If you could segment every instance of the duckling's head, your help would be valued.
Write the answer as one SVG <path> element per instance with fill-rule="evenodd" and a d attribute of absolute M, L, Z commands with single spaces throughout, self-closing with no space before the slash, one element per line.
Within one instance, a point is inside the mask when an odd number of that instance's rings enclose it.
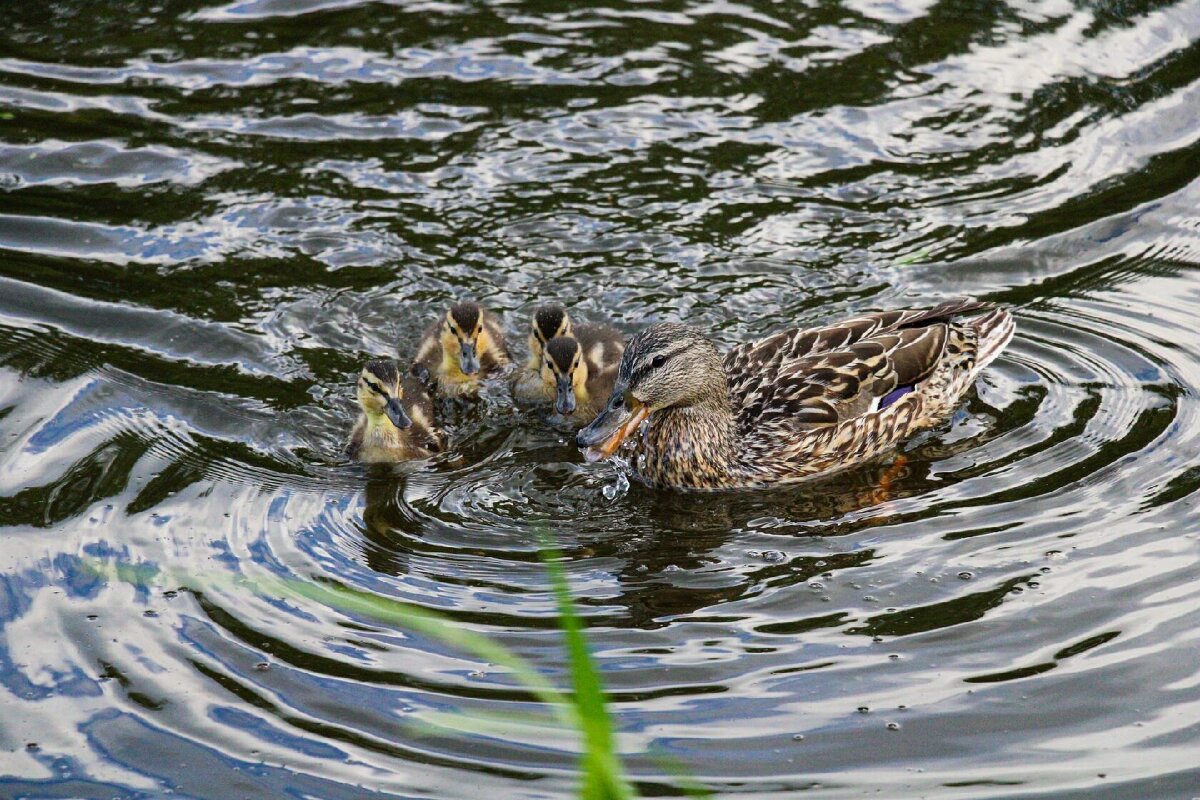
<path fill-rule="evenodd" d="M 651 413 L 664 409 L 703 406 L 719 407 L 728 400 L 728 386 L 720 354 L 710 341 L 694 329 L 674 323 L 659 323 L 646 328 L 632 338 L 624 352 L 612 393 L 606 406 L 595 419 L 577 434 L 577 444 L 585 450 L 587 460 L 596 460 L 612 455 L 626 438 L 635 432 Z"/>
<path fill-rule="evenodd" d="M 447 312 L 444 319 L 440 337 L 445 360 L 453 364 L 456 360 L 459 371 L 468 376 L 477 374 L 480 370 L 480 357 L 494 345 L 484 325 L 484 309 L 477 302 L 467 301 L 453 305 Z"/>
<path fill-rule="evenodd" d="M 571 324 L 565 308 L 560 305 L 545 305 L 536 308 L 532 316 L 529 343 L 531 363 L 531 368 L 537 369 L 541 362 L 543 350 L 547 343 L 555 337 L 566 337 L 572 335 Z"/>
<path fill-rule="evenodd" d="M 360 374 L 357 385 L 357 395 L 360 406 L 365 414 L 370 418 L 377 421 L 384 417 L 397 428 L 403 430 L 414 424 L 402 405 L 403 393 L 398 365 L 392 359 L 376 359 L 367 363 Z"/>
<path fill-rule="evenodd" d="M 580 399 L 586 400 L 586 385 L 588 378 L 588 370 L 580 344 L 575 338 L 568 336 L 558 336 L 549 340 L 545 347 L 541 370 L 542 380 L 548 386 L 554 386 L 556 391 L 555 410 L 564 417 L 574 413 Z"/>

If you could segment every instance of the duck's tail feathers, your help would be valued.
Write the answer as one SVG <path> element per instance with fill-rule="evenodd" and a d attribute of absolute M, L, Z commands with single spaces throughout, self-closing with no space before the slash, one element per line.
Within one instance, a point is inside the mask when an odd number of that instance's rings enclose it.
<path fill-rule="evenodd" d="M 972 372 L 972 378 L 980 372 L 998 356 L 1011 340 L 1015 331 L 1015 321 L 1011 313 L 1004 309 L 998 309 L 970 321 L 970 325 L 975 331 L 977 338 L 977 347 L 975 363 Z"/>

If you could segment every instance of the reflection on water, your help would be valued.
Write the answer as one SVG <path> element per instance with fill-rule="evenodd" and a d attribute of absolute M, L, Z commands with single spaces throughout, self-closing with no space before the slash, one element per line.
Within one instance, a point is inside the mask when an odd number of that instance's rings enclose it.
<path fill-rule="evenodd" d="M 1200 253 L 1200 4 L 1188 1 L 1117 4 L 893 2 L 561 5 L 339 0 L 86 4 L 67 1 L 9 8 L 0 42 L 0 777 L 3 797 L 476 797 L 564 797 L 573 789 L 574 743 L 523 719 L 540 708 L 504 670 L 424 638 L 311 602 L 267 597 L 250 588 L 267 575 L 328 580 L 434 608 L 514 649 L 565 684 L 554 601 L 536 553 L 537 529 L 554 532 L 608 683 L 630 768 L 646 795 L 682 796 L 671 761 L 724 796 L 1133 797 L 1192 798 L 1200 784 L 1197 534 Z M 631 332 L 649 321 L 687 319 L 727 345 L 781 328 L 967 294 L 1013 307 L 1019 334 L 950 423 L 911 442 L 899 457 L 791 491 L 695 497 L 628 485 L 616 465 L 584 465 L 566 435 L 522 416 L 498 389 L 447 421 L 453 447 L 428 463 L 366 468 L 338 456 L 351 419 L 353 376 L 367 356 L 410 351 L 426 322 L 453 298 L 484 297 L 515 332 L 532 306 L 553 298 Z M 506 715 L 512 730 L 455 735 L 430 732 L 446 712 Z M 124 564 L 149 578 L 136 586 L 97 576 L 96 562 Z"/>

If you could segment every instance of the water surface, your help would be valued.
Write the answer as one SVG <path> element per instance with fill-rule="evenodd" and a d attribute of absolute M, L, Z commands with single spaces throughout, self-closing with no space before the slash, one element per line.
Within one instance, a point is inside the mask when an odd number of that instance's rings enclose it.
<path fill-rule="evenodd" d="M 252 590 L 270 576 L 330 581 L 433 608 L 521 653 L 561 685 L 567 681 L 553 598 L 536 554 L 539 525 L 554 532 L 609 687 L 629 768 L 646 796 L 682 796 L 679 769 L 725 797 L 1190 798 L 1200 793 L 1200 527 L 1196 522 L 1200 484 L 1200 2 L 738 2 L 492 3 L 324 0 L 11 4 L 0 42 L 0 797 L 560 798 L 574 789 L 572 741 L 524 717 L 541 709 L 506 671 L 437 642 L 309 601 L 278 600 Z M 500 390 L 449 423 L 452 452 L 427 463 L 371 470 L 342 462 L 355 373 L 368 356 L 410 351 L 426 323 L 456 297 L 486 298 L 516 334 L 533 305 L 553 299 L 631 332 L 654 320 L 688 320 L 728 345 L 787 327 L 963 295 L 1012 306 L 1019 333 L 949 423 L 912 441 L 902 468 L 875 464 L 802 489 L 698 499 L 628 485 L 617 465 L 584 465 L 566 437 L 516 412 Z M 499 731 L 435 732 L 448 713 L 509 720 Z M 97 576 L 95 564 L 139 566 L 141 586 Z"/>

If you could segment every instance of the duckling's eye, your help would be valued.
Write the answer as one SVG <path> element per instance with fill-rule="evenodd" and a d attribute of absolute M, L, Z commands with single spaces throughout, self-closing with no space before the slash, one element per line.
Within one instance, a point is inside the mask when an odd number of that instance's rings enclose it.
<path fill-rule="evenodd" d="M 651 365 L 654 368 L 660 368 L 665 364 L 667 359 L 666 355 L 658 355 L 652 360 Z"/>

